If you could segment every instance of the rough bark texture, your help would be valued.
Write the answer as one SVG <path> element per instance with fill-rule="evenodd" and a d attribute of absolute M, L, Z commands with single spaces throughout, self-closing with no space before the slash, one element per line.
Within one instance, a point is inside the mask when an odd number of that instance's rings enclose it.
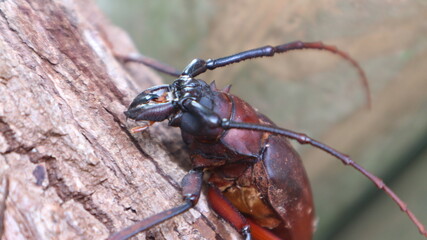
<path fill-rule="evenodd" d="M 176 206 L 181 203 L 179 182 L 189 167 L 177 130 L 160 125 L 136 136 L 130 134 L 122 112 L 139 90 L 161 83 L 159 78 L 145 67 L 129 63 L 126 71 L 114 57 L 113 53 L 125 54 L 135 51 L 131 42 L 122 31 L 111 26 L 92 1 L 40 0 L 16 0 L 12 1 L 0 1 L 0 215 L 1 239 L 105 239 L 109 234 L 157 212 Z M 138 236 L 141 239 L 232 239 L 239 235 L 227 225 L 215 218 L 202 197 L 196 208 Z"/>

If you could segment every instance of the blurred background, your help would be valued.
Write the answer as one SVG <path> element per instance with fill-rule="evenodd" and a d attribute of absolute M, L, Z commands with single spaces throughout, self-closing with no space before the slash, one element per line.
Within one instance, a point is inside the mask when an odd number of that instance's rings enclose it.
<path fill-rule="evenodd" d="M 311 50 L 297 51 L 229 66 L 200 76 L 208 82 L 215 80 L 220 88 L 232 83 L 232 93 L 239 96 L 263 112 L 280 126 L 307 134 L 351 156 L 358 163 L 381 178 L 398 193 L 423 223 L 427 223 L 427 0 L 381 0 L 264 1 L 248 0 L 225 1 L 179 0 L 170 1 L 130 0 L 115 1 L 98 0 L 99 5 L 114 23 L 128 31 L 142 54 L 153 57 L 182 70 L 194 58 L 217 58 L 265 45 L 276 45 L 296 40 L 311 41 L 322 41 L 336 46 L 348 53 L 359 62 L 367 74 L 372 94 L 372 108 L 368 109 L 364 90 L 355 69 L 335 55 L 322 51 Z M 339 161 L 316 149 L 295 144 L 302 157 L 312 184 L 319 221 L 315 239 L 319 240 L 330 239 L 423 239 L 404 213 L 368 180 L 350 167 L 344 167 Z M 174 79 L 164 75 L 164 82 L 169 83 Z"/>

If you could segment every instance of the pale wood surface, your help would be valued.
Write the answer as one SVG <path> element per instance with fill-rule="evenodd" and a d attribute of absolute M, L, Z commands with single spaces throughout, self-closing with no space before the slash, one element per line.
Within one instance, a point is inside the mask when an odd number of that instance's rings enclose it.
<path fill-rule="evenodd" d="M 16 0 L 12 1 L 0 1 L 0 216 L 0 239 L 104 239 L 111 233 L 129 225 L 138 220 L 181 203 L 179 182 L 188 169 L 188 163 L 179 160 L 186 158 L 178 132 L 160 125 L 141 135 L 134 137 L 129 133 L 123 112 L 133 97 L 142 89 L 161 83 L 157 75 L 141 66 L 129 66 L 127 70 L 114 58 L 113 53 L 126 54 L 136 51 L 130 40 L 124 32 L 112 26 L 91 0 L 69 1 Z M 138 240 L 153 237 L 157 239 L 230 239 L 237 234 L 230 227 L 217 219 L 210 211 L 203 196 L 197 208 L 160 226 L 138 236 Z"/>

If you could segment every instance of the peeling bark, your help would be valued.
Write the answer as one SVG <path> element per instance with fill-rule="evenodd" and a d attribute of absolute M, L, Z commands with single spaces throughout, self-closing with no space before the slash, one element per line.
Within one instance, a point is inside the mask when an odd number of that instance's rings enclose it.
<path fill-rule="evenodd" d="M 136 51 L 127 35 L 110 24 L 91 1 L 16 0 L 12 1 L 0 1 L 0 137 L 0 239 L 104 239 L 110 234 L 138 220 L 181 203 L 179 182 L 189 168 L 178 131 L 159 124 L 141 135 L 129 134 L 126 121 L 122 113 L 131 100 L 140 90 L 160 83 L 159 77 L 145 67 L 135 64 L 128 64 L 125 69 L 114 57 L 114 53 L 127 54 Z M 239 235 L 209 210 L 203 196 L 196 208 L 159 226 L 139 235 L 137 239 L 237 239 Z"/>

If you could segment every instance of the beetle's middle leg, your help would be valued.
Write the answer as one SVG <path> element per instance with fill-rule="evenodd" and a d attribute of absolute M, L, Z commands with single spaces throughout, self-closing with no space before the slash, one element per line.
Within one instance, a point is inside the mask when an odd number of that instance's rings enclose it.
<path fill-rule="evenodd" d="M 201 189 L 203 181 L 203 171 L 199 170 L 193 170 L 188 173 L 183 179 L 181 184 L 182 186 L 182 193 L 185 203 L 180 206 L 167 210 L 147 218 L 136 223 L 114 234 L 107 239 L 109 240 L 122 240 L 127 239 L 138 233 L 156 225 L 175 216 L 187 211 L 191 208 L 197 203 L 201 193 Z"/>

